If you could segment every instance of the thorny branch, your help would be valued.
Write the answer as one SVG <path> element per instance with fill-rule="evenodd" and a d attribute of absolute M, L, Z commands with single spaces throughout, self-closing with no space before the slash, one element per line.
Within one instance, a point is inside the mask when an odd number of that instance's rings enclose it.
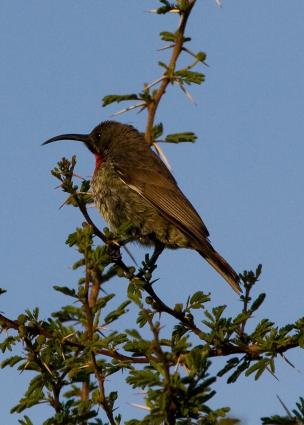
<path fill-rule="evenodd" d="M 179 56 L 183 50 L 184 38 L 185 30 L 188 19 L 192 9 L 197 1 L 195 0 L 188 0 L 188 8 L 185 10 L 180 12 L 180 19 L 179 26 L 176 33 L 176 38 L 175 43 L 173 47 L 172 54 L 167 68 L 160 80 L 160 85 L 152 99 L 147 105 L 147 109 L 148 111 L 146 127 L 145 136 L 146 139 L 149 144 L 153 144 L 153 129 L 154 121 L 157 109 L 161 99 L 165 92 L 170 82 L 170 75 L 174 70 Z"/>
<path fill-rule="evenodd" d="M 95 329 L 94 328 L 94 308 L 98 299 L 98 296 L 102 282 L 95 278 L 92 279 L 91 272 L 88 267 L 87 253 L 85 253 L 86 274 L 85 279 L 85 283 L 86 295 L 83 302 L 86 318 L 87 337 L 89 341 L 93 341 Z M 99 389 L 99 401 L 106 414 L 111 425 L 116 425 L 116 420 L 115 422 L 112 409 L 109 405 L 105 394 L 104 383 L 105 378 L 103 374 L 99 369 L 97 364 L 95 352 L 91 349 L 91 362 L 94 372 L 96 378 L 98 383 Z M 85 207 L 83 212 L 87 212 Z M 87 214 L 87 215 L 89 219 L 89 215 Z M 92 285 L 89 283 L 92 282 Z M 94 223 L 90 220 L 94 224 Z"/>
<path fill-rule="evenodd" d="M 210 347 L 209 356 L 212 357 L 223 357 L 235 354 L 239 354 L 241 355 L 246 354 L 253 359 L 258 357 L 263 354 L 268 354 L 267 350 L 258 344 L 251 344 L 239 346 L 231 343 L 228 343 L 220 347 Z M 148 363 L 147 357 L 143 356 L 139 356 L 131 357 L 120 353 L 116 350 L 102 349 L 96 349 L 95 353 L 127 363 L 142 364 Z M 280 343 L 280 346 L 272 348 L 278 354 L 282 354 L 291 349 L 299 347 L 298 336 L 289 336 L 284 343 Z M 42 325 L 36 326 L 25 326 L 25 330 L 28 335 L 33 336 L 43 335 L 48 338 L 53 338 L 54 334 L 47 328 Z M 12 329 L 18 332 L 19 328 L 18 321 L 9 319 L 0 313 L 0 325 L 3 330 L 7 330 Z M 81 350 L 85 348 L 83 344 L 68 338 L 63 338 L 60 342 L 62 346 L 73 347 Z M 180 357 L 176 361 L 180 361 Z"/>

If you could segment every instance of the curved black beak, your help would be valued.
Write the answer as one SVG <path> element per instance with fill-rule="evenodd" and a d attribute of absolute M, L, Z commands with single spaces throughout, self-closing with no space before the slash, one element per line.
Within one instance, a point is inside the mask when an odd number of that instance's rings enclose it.
<path fill-rule="evenodd" d="M 87 144 L 86 145 L 90 144 L 89 143 L 89 135 L 75 134 L 63 134 L 51 138 L 41 144 L 44 145 L 57 141 L 64 140 L 81 141 Z"/>

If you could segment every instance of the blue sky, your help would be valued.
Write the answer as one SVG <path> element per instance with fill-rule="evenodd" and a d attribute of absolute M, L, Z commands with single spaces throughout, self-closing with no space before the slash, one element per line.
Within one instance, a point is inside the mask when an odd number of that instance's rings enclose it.
<path fill-rule="evenodd" d="M 180 186 L 200 213 L 210 232 L 212 243 L 238 271 L 255 268 L 258 263 L 263 263 L 263 274 L 258 288 L 268 295 L 259 317 L 269 317 L 279 325 L 291 322 L 303 315 L 303 252 L 304 220 L 303 185 L 304 81 L 303 74 L 304 4 L 302 0 L 223 1 L 223 8 L 218 8 L 213 0 L 200 0 L 188 26 L 193 50 L 207 51 L 206 84 L 191 90 L 197 105 L 192 105 L 180 91 L 170 89 L 159 110 L 158 119 L 164 123 L 166 132 L 193 131 L 199 136 L 195 145 L 163 146 Z M 78 254 L 65 246 L 66 236 L 83 220 L 77 210 L 70 208 L 57 209 L 64 199 L 49 171 L 61 157 L 77 153 L 79 175 L 91 176 L 94 161 L 82 145 L 56 144 L 41 149 L 41 142 L 51 136 L 65 132 L 87 132 L 99 122 L 110 118 L 118 107 L 101 108 L 101 99 L 105 94 L 136 92 L 161 74 L 156 61 L 166 59 L 166 54 L 157 51 L 162 45 L 157 33 L 176 28 L 176 16 L 156 16 L 145 12 L 159 4 L 151 0 L 82 1 L 36 0 L 2 0 L 0 7 L 0 74 L 1 146 L 0 165 L 2 198 L 0 225 L 0 247 L 2 266 L 1 287 L 8 288 L 8 294 L 0 298 L 0 311 L 13 318 L 28 307 L 40 306 L 42 318 L 66 301 L 52 290 L 52 284 L 76 284 L 77 278 L 70 268 Z M 261 416 L 282 412 L 276 394 L 291 408 L 303 391 L 302 352 L 295 350 L 286 355 L 297 366 L 293 370 L 279 359 L 277 373 L 279 382 L 266 375 L 257 382 L 243 378 L 233 385 L 218 384 L 214 406 L 231 405 L 233 414 L 249 425 L 257 424 Z M 159 263 L 159 294 L 170 303 L 183 302 L 189 294 L 201 289 L 212 292 L 213 305 L 228 304 L 230 313 L 238 311 L 239 301 L 228 285 L 194 252 L 166 252 Z M 28 377 L 9 370 L 0 373 L 1 422 L 9 425 L 17 423 L 17 416 L 8 415 L 9 409 L 21 395 Z M 135 417 L 139 412 L 127 403 L 140 401 L 132 392 L 120 402 L 120 411 L 127 417 Z M 132 113 L 121 117 L 121 121 L 131 123 L 140 129 L 144 128 L 145 114 Z M 46 415 L 43 408 L 29 413 L 38 425 Z M 125 295 L 126 285 L 120 283 L 117 287 L 122 300 Z M 94 214 L 96 221 L 103 227 L 103 220 Z M 145 251 L 135 251 L 139 259 Z"/>

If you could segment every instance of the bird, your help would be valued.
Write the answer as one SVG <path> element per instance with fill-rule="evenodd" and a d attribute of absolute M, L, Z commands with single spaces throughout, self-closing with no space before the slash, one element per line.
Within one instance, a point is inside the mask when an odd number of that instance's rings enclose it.
<path fill-rule="evenodd" d="M 171 172 L 160 158 L 151 148 L 144 135 L 131 125 L 113 121 L 103 121 L 88 134 L 62 134 L 46 140 L 43 145 L 63 140 L 83 142 L 88 149 L 95 157 L 95 168 L 90 185 L 95 205 L 114 233 L 125 224 L 131 224 L 133 239 L 144 245 L 159 245 L 169 249 L 188 248 L 195 250 L 230 284 L 234 291 L 240 294 L 239 276 L 226 260 L 213 248 L 209 239 L 209 233 L 201 217 L 181 190 Z"/>

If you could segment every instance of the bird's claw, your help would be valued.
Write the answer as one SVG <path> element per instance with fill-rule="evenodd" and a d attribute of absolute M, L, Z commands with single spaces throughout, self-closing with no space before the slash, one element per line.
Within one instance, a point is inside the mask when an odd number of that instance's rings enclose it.
<path fill-rule="evenodd" d="M 117 241 L 113 240 L 114 241 L 110 241 L 108 245 L 108 251 L 112 261 L 115 262 L 121 260 L 120 244 Z"/>

